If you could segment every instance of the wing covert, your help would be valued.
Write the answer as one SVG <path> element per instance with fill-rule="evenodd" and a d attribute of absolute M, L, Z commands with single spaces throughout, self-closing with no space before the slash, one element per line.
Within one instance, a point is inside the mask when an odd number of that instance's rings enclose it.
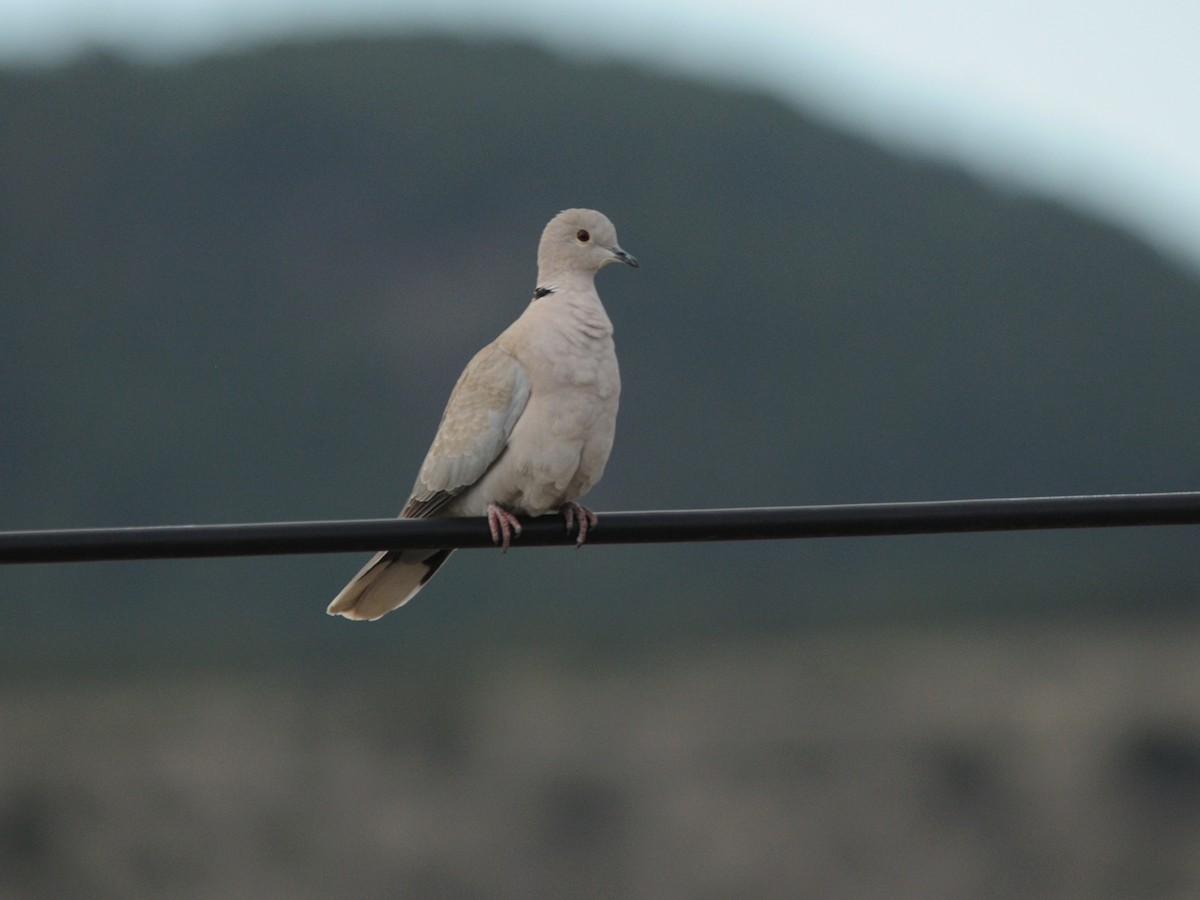
<path fill-rule="evenodd" d="M 414 518 L 430 516 L 482 476 L 501 454 L 529 399 L 531 384 L 525 369 L 511 354 L 495 342 L 480 351 L 467 366 L 452 391 L 433 442 L 419 472 L 412 494 L 401 515 Z"/>

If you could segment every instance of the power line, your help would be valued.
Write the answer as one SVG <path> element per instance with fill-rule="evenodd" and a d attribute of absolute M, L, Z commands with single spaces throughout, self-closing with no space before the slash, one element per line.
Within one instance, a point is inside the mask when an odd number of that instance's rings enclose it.
<path fill-rule="evenodd" d="M 1182 492 L 782 507 L 601 513 L 599 526 L 588 536 L 588 544 L 607 544 L 814 538 L 1050 529 L 1200 524 L 1200 492 Z M 392 519 L 140 527 L 0 532 L 0 564 L 358 552 L 419 547 L 481 548 L 494 546 L 481 518 L 412 520 Z M 557 515 L 523 521 L 523 533 L 513 546 L 568 545 L 571 541 Z"/>

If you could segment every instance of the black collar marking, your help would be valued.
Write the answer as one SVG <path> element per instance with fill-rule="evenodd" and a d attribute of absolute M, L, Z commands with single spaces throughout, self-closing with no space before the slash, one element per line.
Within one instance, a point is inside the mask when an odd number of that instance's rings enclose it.
<path fill-rule="evenodd" d="M 555 289 L 551 287 L 540 286 L 535 289 L 533 296 L 534 300 L 540 299 L 555 292 Z"/>

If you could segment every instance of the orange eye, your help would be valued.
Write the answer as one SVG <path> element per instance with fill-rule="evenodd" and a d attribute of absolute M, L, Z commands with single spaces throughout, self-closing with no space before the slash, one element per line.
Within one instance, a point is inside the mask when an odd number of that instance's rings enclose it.
<path fill-rule="evenodd" d="M 588 231 L 584 229 L 580 229 L 576 235 L 577 240 L 585 243 L 590 240 L 590 235 Z"/>

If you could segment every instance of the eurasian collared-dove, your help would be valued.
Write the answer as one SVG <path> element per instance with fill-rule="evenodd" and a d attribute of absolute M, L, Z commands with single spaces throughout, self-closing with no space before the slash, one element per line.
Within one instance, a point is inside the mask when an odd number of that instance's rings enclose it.
<path fill-rule="evenodd" d="M 619 247 L 614 225 L 601 212 L 571 208 L 556 215 L 544 229 L 538 248 L 538 278 L 532 302 L 515 322 L 471 360 L 456 385 L 401 517 L 487 516 L 493 539 L 506 550 L 513 536 L 521 534 L 517 514 L 536 516 L 559 510 L 569 530 L 578 523 L 577 544 L 582 544 L 598 517 L 577 502 L 601 477 L 613 443 L 620 385 L 611 324 L 594 286 L 594 275 L 604 265 L 617 261 L 637 268 L 637 260 Z M 328 606 L 328 613 L 358 620 L 375 620 L 408 601 L 451 555 L 451 548 L 378 552 Z"/>

